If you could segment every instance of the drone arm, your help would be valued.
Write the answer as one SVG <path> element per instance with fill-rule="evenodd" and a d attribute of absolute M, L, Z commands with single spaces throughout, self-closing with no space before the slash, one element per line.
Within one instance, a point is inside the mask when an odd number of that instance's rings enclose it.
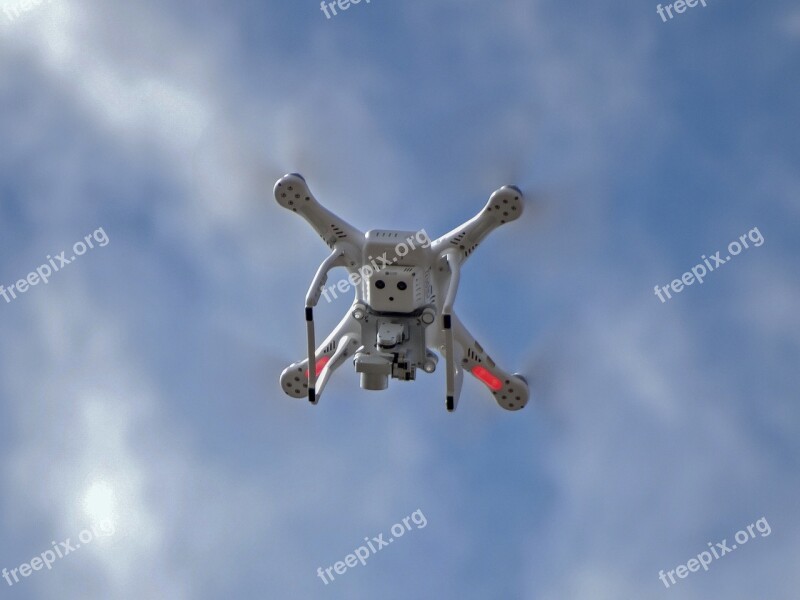
<path fill-rule="evenodd" d="M 463 325 L 456 314 L 451 314 L 451 328 L 453 339 L 452 346 L 447 343 L 447 330 L 430 328 L 426 342 L 427 346 L 441 349 L 446 358 L 453 357 L 454 373 L 453 406 L 448 402 L 448 410 L 452 412 L 457 406 L 463 373 L 468 372 L 488 387 L 500 407 L 512 411 L 521 409 L 527 404 L 529 397 L 529 389 L 527 381 L 522 375 L 509 373 L 498 366 Z"/>
<path fill-rule="evenodd" d="M 345 266 L 349 269 L 354 268 L 360 262 L 365 238 L 364 233 L 343 220 L 320 204 L 312 194 L 304 178 L 298 174 L 287 174 L 277 181 L 274 187 L 274 196 L 280 206 L 297 213 L 305 219 L 331 249 L 338 248 L 343 250 L 347 258 Z"/>
<path fill-rule="evenodd" d="M 478 215 L 434 241 L 431 246 L 434 251 L 443 252 L 454 249 L 462 263 L 468 257 L 489 233 L 501 225 L 517 219 L 522 214 L 523 206 L 523 195 L 519 188 L 512 186 L 504 186 L 493 193 L 484 207 Z"/>
<path fill-rule="evenodd" d="M 499 367 L 463 325 L 454 314 L 453 319 L 453 328 L 456 345 L 462 349 L 461 366 L 488 387 L 500 407 L 512 411 L 521 409 L 527 404 L 529 397 L 529 389 L 527 381 L 524 377 L 518 374 L 511 374 Z"/>
<path fill-rule="evenodd" d="M 319 381 L 321 386 L 325 385 L 332 374 L 342 363 L 344 359 L 355 351 L 360 343 L 360 327 L 349 311 L 346 315 L 316 350 L 314 354 L 314 368 L 313 373 L 316 381 Z M 281 373 L 280 380 L 281 388 L 290 396 L 297 398 L 306 397 L 312 372 L 309 368 L 309 360 L 306 358 L 289 366 Z M 317 393 L 313 401 L 315 405 L 320 397 Z M 343 345 L 346 348 L 337 354 Z"/>
<path fill-rule="evenodd" d="M 320 371 L 316 386 L 316 401 L 318 402 L 326 385 L 332 374 L 348 357 L 352 355 L 359 346 L 357 337 L 353 335 L 347 334 L 340 339 L 338 346 L 335 351 L 326 362 Z"/>

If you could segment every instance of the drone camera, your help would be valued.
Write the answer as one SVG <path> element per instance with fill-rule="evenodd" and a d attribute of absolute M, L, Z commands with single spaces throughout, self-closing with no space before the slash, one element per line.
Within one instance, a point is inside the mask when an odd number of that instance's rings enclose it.
<path fill-rule="evenodd" d="M 372 390 L 383 390 L 388 388 L 388 380 L 392 370 L 392 362 L 390 358 L 381 354 L 372 354 L 368 352 L 358 352 L 354 359 L 354 363 L 356 370 L 360 375 L 360 384 L 363 389 Z"/>

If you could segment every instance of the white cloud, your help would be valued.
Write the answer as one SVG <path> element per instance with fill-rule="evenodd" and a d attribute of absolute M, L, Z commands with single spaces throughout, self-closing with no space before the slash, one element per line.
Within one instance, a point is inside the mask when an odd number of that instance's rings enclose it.
<path fill-rule="evenodd" d="M 109 280 L 91 280 L 73 271 L 39 297 L 27 296 L 12 306 L 22 324 L 4 326 L 2 374 L 18 442 L 4 463 L 10 508 L 67 536 L 83 527 L 85 520 L 114 514 L 120 533 L 37 586 L 77 595 L 75 570 L 97 579 L 105 597 L 202 597 L 218 580 L 253 570 L 270 573 L 276 589 L 318 590 L 311 563 L 336 557 L 358 527 L 386 528 L 407 509 L 399 504 L 422 497 L 440 555 L 432 568 L 452 573 L 485 550 L 480 524 L 462 521 L 469 509 L 532 535 L 525 555 L 543 559 L 527 586 L 531 597 L 646 597 L 660 585 L 642 550 L 664 546 L 683 560 L 694 550 L 692 532 L 715 523 L 739 528 L 731 514 L 748 506 L 746 497 L 721 510 L 709 500 L 725 486 L 785 480 L 771 452 L 740 412 L 742 396 L 701 367 L 708 342 L 649 295 L 653 309 L 643 309 L 624 296 L 597 292 L 572 301 L 581 306 L 575 326 L 546 351 L 552 368 L 550 398 L 518 416 L 513 433 L 528 442 L 536 420 L 551 436 L 544 457 L 523 457 L 527 471 L 504 473 L 505 463 L 491 464 L 492 476 L 504 484 L 532 485 L 537 477 L 548 477 L 555 497 L 549 527 L 540 523 L 548 507 L 513 518 L 507 506 L 484 506 L 486 474 L 473 468 L 478 456 L 492 457 L 508 423 L 477 385 L 464 384 L 476 412 L 429 417 L 427 399 L 441 403 L 441 387 L 428 380 L 377 397 L 356 391 L 354 374 L 345 367 L 320 406 L 304 411 L 269 385 L 278 372 L 263 356 L 302 346 L 300 311 L 292 310 L 290 287 L 303 291 L 322 248 L 299 219 L 279 210 L 270 197 L 273 180 L 283 170 L 306 170 L 317 196 L 359 227 L 371 227 L 437 210 L 450 216 L 454 200 L 431 201 L 427 187 L 438 165 L 418 163 L 400 140 L 390 138 L 370 88 L 394 80 L 377 56 L 355 59 L 334 43 L 324 49 L 357 74 L 322 67 L 307 81 L 308 57 L 264 59 L 263 72 L 274 75 L 257 90 L 240 83 L 256 76 L 248 70 L 226 73 L 238 49 L 230 45 L 225 22 L 197 33 L 153 4 L 64 4 L 16 26 L 3 41 L 2 65 L 31 68 L 90 125 L 90 134 L 130 158 L 158 162 L 174 196 L 142 197 L 139 205 L 116 207 L 137 222 L 117 259 L 126 264 Z M 517 175 L 539 181 L 580 181 L 581 194 L 567 200 L 566 218 L 536 240 L 524 229 L 509 238 L 518 255 L 542 257 L 521 280 L 510 278 L 509 293 L 535 298 L 541 293 L 574 297 L 574 289 L 604 290 L 619 279 L 619 290 L 631 285 L 631 274 L 588 254 L 620 227 L 607 181 L 617 147 L 639 137 L 644 108 L 659 104 L 649 78 L 649 33 L 637 30 L 633 40 L 620 36 L 611 18 L 603 24 L 550 13 L 544 3 L 511 2 L 470 7 L 455 3 L 408 5 L 407 25 L 414 49 L 440 68 L 455 47 L 458 73 L 493 75 L 498 44 L 511 49 L 513 77 L 495 84 L 504 101 L 491 114 L 471 116 L 464 138 L 474 162 L 461 175 L 465 189 L 494 185 L 508 161 L 517 161 Z M 252 360 L 263 380 L 264 440 L 257 477 L 230 457 L 209 460 L 204 441 L 214 434 L 236 446 L 245 443 L 238 435 L 221 435 L 201 416 L 183 413 L 155 365 L 160 357 L 190 349 L 166 313 L 194 320 L 202 333 L 217 326 L 248 344 L 233 360 Z M 759 314 L 751 319 L 767 341 L 791 339 L 793 285 L 778 271 L 745 301 L 743 311 L 772 299 L 776 319 Z M 62 218 L 86 207 L 48 196 L 19 210 L 43 231 L 66 234 Z M 133 288 L 130 304 L 103 306 L 91 291 L 103 284 Z M 455 85 L 419 102 L 446 117 L 462 88 Z M 140 324 L 158 304 L 162 339 L 142 339 Z M 80 155 L 49 159 L 68 172 L 95 169 Z M 41 114 L 17 126 L 19 148 L 33 140 Z M 160 292 L 148 307 L 137 306 L 141 286 Z M 211 380 L 222 394 L 241 370 Z M 538 325 L 527 323 L 517 331 L 521 345 Z M 797 496 L 790 482 L 775 489 L 782 497 Z M 252 397 L 229 399 L 234 414 Z M 39 249 L 49 239 L 39 234 L 29 247 Z M 169 261 L 192 263 L 188 274 Z M 781 420 L 770 404 L 770 427 Z"/>
<path fill-rule="evenodd" d="M 781 20 L 780 27 L 784 33 L 795 38 L 800 37 L 800 11 L 794 10 L 790 12 L 787 12 Z"/>

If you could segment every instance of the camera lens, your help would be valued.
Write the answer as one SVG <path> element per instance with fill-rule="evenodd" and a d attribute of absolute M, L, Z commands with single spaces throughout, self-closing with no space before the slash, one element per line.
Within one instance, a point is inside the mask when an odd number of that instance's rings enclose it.
<path fill-rule="evenodd" d="M 375 287 L 379 289 L 383 289 L 385 286 L 385 282 L 382 280 L 377 280 L 375 283 Z"/>
<path fill-rule="evenodd" d="M 401 281 L 397 283 L 397 286 L 400 291 L 401 289 L 401 291 L 406 289 L 407 288 L 407 284 L 405 282 Z"/>

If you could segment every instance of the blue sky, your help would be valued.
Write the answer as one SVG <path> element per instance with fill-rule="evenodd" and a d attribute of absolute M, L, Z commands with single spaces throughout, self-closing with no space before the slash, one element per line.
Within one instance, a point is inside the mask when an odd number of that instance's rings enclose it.
<path fill-rule="evenodd" d="M 0 283 L 7 287 L 102 226 L 110 241 L 0 309 L 0 568 L 12 569 L 105 517 L 113 520 L 116 532 L 10 587 L 0 579 L 3 598 L 441 598 L 795 598 L 800 576 L 796 568 L 800 334 L 798 256 L 800 10 L 790 2 L 709 1 L 663 24 L 653 3 L 522 1 L 363 2 L 327 20 L 316 2 L 138 2 L 53 0 L 11 19 L 0 11 Z M 303 296 L 326 247 L 302 220 L 278 207 L 270 192 L 278 176 L 303 172 L 319 200 L 358 228 L 425 229 L 434 238 L 476 214 L 493 190 L 508 182 L 520 185 L 529 197 L 523 218 L 492 234 L 464 267 L 456 309 L 480 342 L 507 370 L 527 373 L 533 400 L 522 413 L 503 412 L 477 381 L 466 381 L 457 413 L 445 413 L 443 372 L 379 393 L 362 391 L 350 366 L 341 367 L 316 408 L 281 394 L 277 375 L 304 352 Z M 766 240 L 662 305 L 653 292 L 756 226 Z M 316 574 L 419 508 L 429 523 L 325 586 Z M 763 517 L 772 531 L 666 589 L 657 577 Z M 320 330 L 337 322 L 349 301 L 343 298 L 320 309 Z"/>

